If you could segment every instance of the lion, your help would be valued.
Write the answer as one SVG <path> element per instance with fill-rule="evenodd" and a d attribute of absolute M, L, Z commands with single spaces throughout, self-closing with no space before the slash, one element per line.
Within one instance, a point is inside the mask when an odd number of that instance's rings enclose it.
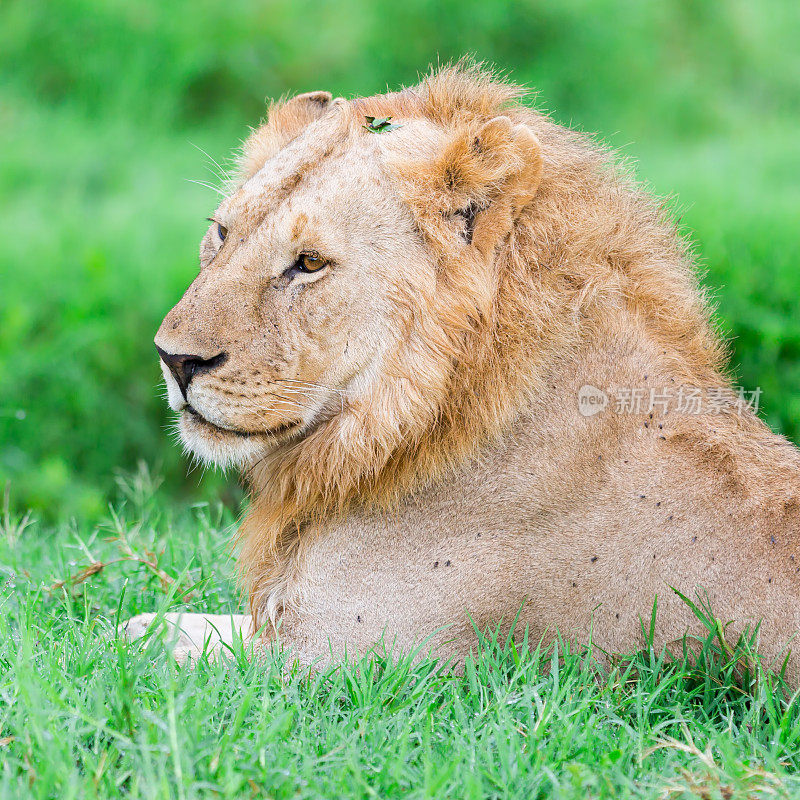
<path fill-rule="evenodd" d="M 418 85 L 383 95 L 347 100 L 319 90 L 276 103 L 243 146 L 236 173 L 200 244 L 200 272 L 159 328 L 155 341 L 183 446 L 203 462 L 242 471 L 252 498 L 238 534 L 238 559 L 251 613 L 230 618 L 199 614 L 169 615 L 178 652 L 195 658 L 206 644 L 219 649 L 238 634 L 262 647 L 286 646 L 301 665 L 369 652 L 379 646 L 423 651 L 459 663 L 475 648 L 476 632 L 499 624 L 546 642 L 558 635 L 610 655 L 642 647 L 643 623 L 657 601 L 656 648 L 705 631 L 685 599 L 699 592 L 733 632 L 757 631 L 763 657 L 800 675 L 791 644 L 800 626 L 800 452 L 767 428 L 727 376 L 728 354 L 699 281 L 693 252 L 663 204 L 638 187 L 606 149 L 524 104 L 524 89 L 477 66 L 461 63 L 430 71 Z M 140 635 L 155 615 L 131 619 L 128 634 Z"/>

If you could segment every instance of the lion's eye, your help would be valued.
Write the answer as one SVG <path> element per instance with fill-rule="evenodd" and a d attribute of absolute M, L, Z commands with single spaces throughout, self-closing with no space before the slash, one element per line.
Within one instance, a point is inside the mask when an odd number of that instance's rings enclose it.
<path fill-rule="evenodd" d="M 312 252 L 301 253 L 296 263 L 296 267 L 302 272 L 309 273 L 317 272 L 326 266 L 329 262 L 323 258 L 317 253 Z"/>
<path fill-rule="evenodd" d="M 213 217 L 208 217 L 207 220 L 213 224 L 213 228 L 215 231 L 220 241 L 220 242 L 224 242 L 227 236 L 228 232 L 228 228 L 224 226 L 220 223 L 216 221 Z"/>

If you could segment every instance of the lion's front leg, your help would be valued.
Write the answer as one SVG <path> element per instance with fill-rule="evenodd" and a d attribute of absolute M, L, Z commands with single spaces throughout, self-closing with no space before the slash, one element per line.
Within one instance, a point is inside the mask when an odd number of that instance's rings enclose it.
<path fill-rule="evenodd" d="M 251 617 L 247 615 L 235 615 L 184 613 L 167 613 L 160 619 L 165 629 L 167 646 L 171 649 L 177 661 L 182 663 L 189 659 L 195 660 L 204 653 L 215 656 L 241 638 L 246 642 L 252 637 Z M 121 626 L 126 637 L 132 641 L 142 637 L 159 616 L 155 613 L 144 613 L 131 618 Z"/>

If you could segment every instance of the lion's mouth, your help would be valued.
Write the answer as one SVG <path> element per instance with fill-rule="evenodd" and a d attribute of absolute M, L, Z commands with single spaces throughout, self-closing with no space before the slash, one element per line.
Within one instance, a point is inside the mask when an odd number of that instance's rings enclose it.
<path fill-rule="evenodd" d="M 224 427 L 218 425 L 210 421 L 199 412 L 192 405 L 187 405 L 184 409 L 190 416 L 195 423 L 205 427 L 210 431 L 219 434 L 230 434 L 242 438 L 250 438 L 254 436 L 279 436 L 289 432 L 299 427 L 303 423 L 299 422 L 294 422 L 283 424 L 271 429 L 262 431 L 249 431 L 240 429 Z"/>

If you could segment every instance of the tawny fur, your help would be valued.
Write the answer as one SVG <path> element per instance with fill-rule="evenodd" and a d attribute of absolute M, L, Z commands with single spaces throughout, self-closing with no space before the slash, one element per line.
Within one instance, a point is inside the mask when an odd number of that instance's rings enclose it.
<path fill-rule="evenodd" d="M 618 573 L 650 569 L 641 544 L 653 529 L 653 559 L 664 567 L 625 608 L 626 629 L 605 637 L 607 648 L 633 648 L 649 591 L 666 593 L 673 575 L 687 594 L 704 580 L 683 565 L 673 544 L 713 528 L 716 537 L 699 561 L 756 552 L 752 573 L 709 574 L 709 580 L 759 584 L 742 603 L 721 592 L 722 612 L 741 624 L 769 618 L 768 651 L 775 656 L 798 629 L 800 586 L 794 565 L 798 522 L 798 453 L 750 413 L 730 408 L 717 415 L 578 418 L 575 396 L 580 383 L 605 380 L 607 386 L 725 387 L 726 349 L 714 330 L 690 249 L 662 204 L 639 189 L 604 149 L 522 104 L 520 88 L 464 65 L 434 71 L 417 86 L 391 94 L 345 101 L 318 91 L 277 105 L 244 145 L 238 173 L 220 210 L 232 220 L 224 247 L 205 237 L 202 274 L 163 323 L 157 342 L 167 351 L 230 355 L 224 370 L 198 380 L 196 408 L 213 394 L 214 424 L 252 433 L 245 444 L 216 429 L 198 433 L 197 422 L 183 420 L 186 443 L 202 454 L 234 451 L 252 489 L 252 503 L 239 532 L 241 571 L 256 629 L 269 617 L 308 661 L 325 653 L 325 642 L 358 651 L 381 637 L 381 626 L 406 646 L 430 632 L 425 624 L 456 624 L 451 653 L 465 653 L 471 639 L 457 608 L 486 623 L 514 616 L 516 602 L 534 603 L 525 623 L 586 639 L 595 606 L 625 601 L 624 586 L 603 597 L 603 580 L 569 597 L 541 591 L 548 601 L 576 605 L 549 613 L 547 603 L 529 600 L 541 589 L 519 575 L 503 577 L 505 555 L 482 566 L 496 576 L 483 608 L 480 594 L 435 615 L 426 604 L 426 574 L 419 565 L 385 589 L 411 593 L 365 631 L 352 621 L 339 624 L 339 599 L 326 606 L 321 582 L 332 577 L 334 541 L 343 560 L 350 536 L 382 546 L 376 525 L 408 533 L 416 516 L 443 536 L 480 537 L 481 525 L 503 538 L 522 524 L 508 509 L 524 509 L 528 527 L 503 546 L 517 558 L 541 552 L 524 537 L 544 532 L 561 537 L 551 548 L 554 570 L 565 567 L 565 546 L 574 531 L 583 531 L 570 552 L 600 552 L 604 530 L 630 531 L 628 550 L 614 551 Z M 270 242 L 325 236 L 303 194 L 321 180 L 317 202 L 325 203 L 326 181 L 352 153 L 369 154 L 377 201 L 397 204 L 398 247 L 421 253 L 400 270 L 380 273 L 385 332 L 364 346 L 361 366 L 319 400 L 311 386 L 332 373 L 330 364 L 296 367 L 315 360 L 313 349 L 296 357 L 294 341 L 337 336 L 351 322 L 330 318 L 320 330 L 308 321 L 319 309 L 265 299 L 265 226 L 277 232 L 281 214 L 292 214 L 291 234 L 270 233 Z M 479 496 L 485 487 L 512 496 L 484 510 L 453 514 L 441 504 L 459 502 L 459 485 Z M 269 429 L 302 403 L 314 409 L 296 437 L 270 437 Z M 666 604 L 665 638 L 692 626 L 681 609 Z M 402 128 L 378 135 L 362 126 L 365 116 L 391 116 Z M 389 575 L 406 541 L 388 536 L 384 575 Z M 633 492 L 630 461 L 649 472 L 648 492 Z M 370 581 L 360 550 L 352 550 L 354 586 Z M 468 568 L 447 582 L 455 598 L 477 575 Z M 680 535 L 665 529 L 667 505 L 683 520 Z M 527 463 L 536 479 L 531 485 L 504 465 Z M 749 516 L 747 525 L 721 514 L 734 502 Z M 477 569 L 467 538 L 455 550 Z M 268 286 L 288 292 L 277 266 Z M 420 529 L 419 551 L 432 546 L 434 535 Z M 359 596 L 364 603 L 385 603 L 372 589 Z M 531 568 L 541 582 L 547 555 Z M 661 498 L 643 512 L 653 486 Z M 260 340 L 257 360 L 246 349 Z"/>

